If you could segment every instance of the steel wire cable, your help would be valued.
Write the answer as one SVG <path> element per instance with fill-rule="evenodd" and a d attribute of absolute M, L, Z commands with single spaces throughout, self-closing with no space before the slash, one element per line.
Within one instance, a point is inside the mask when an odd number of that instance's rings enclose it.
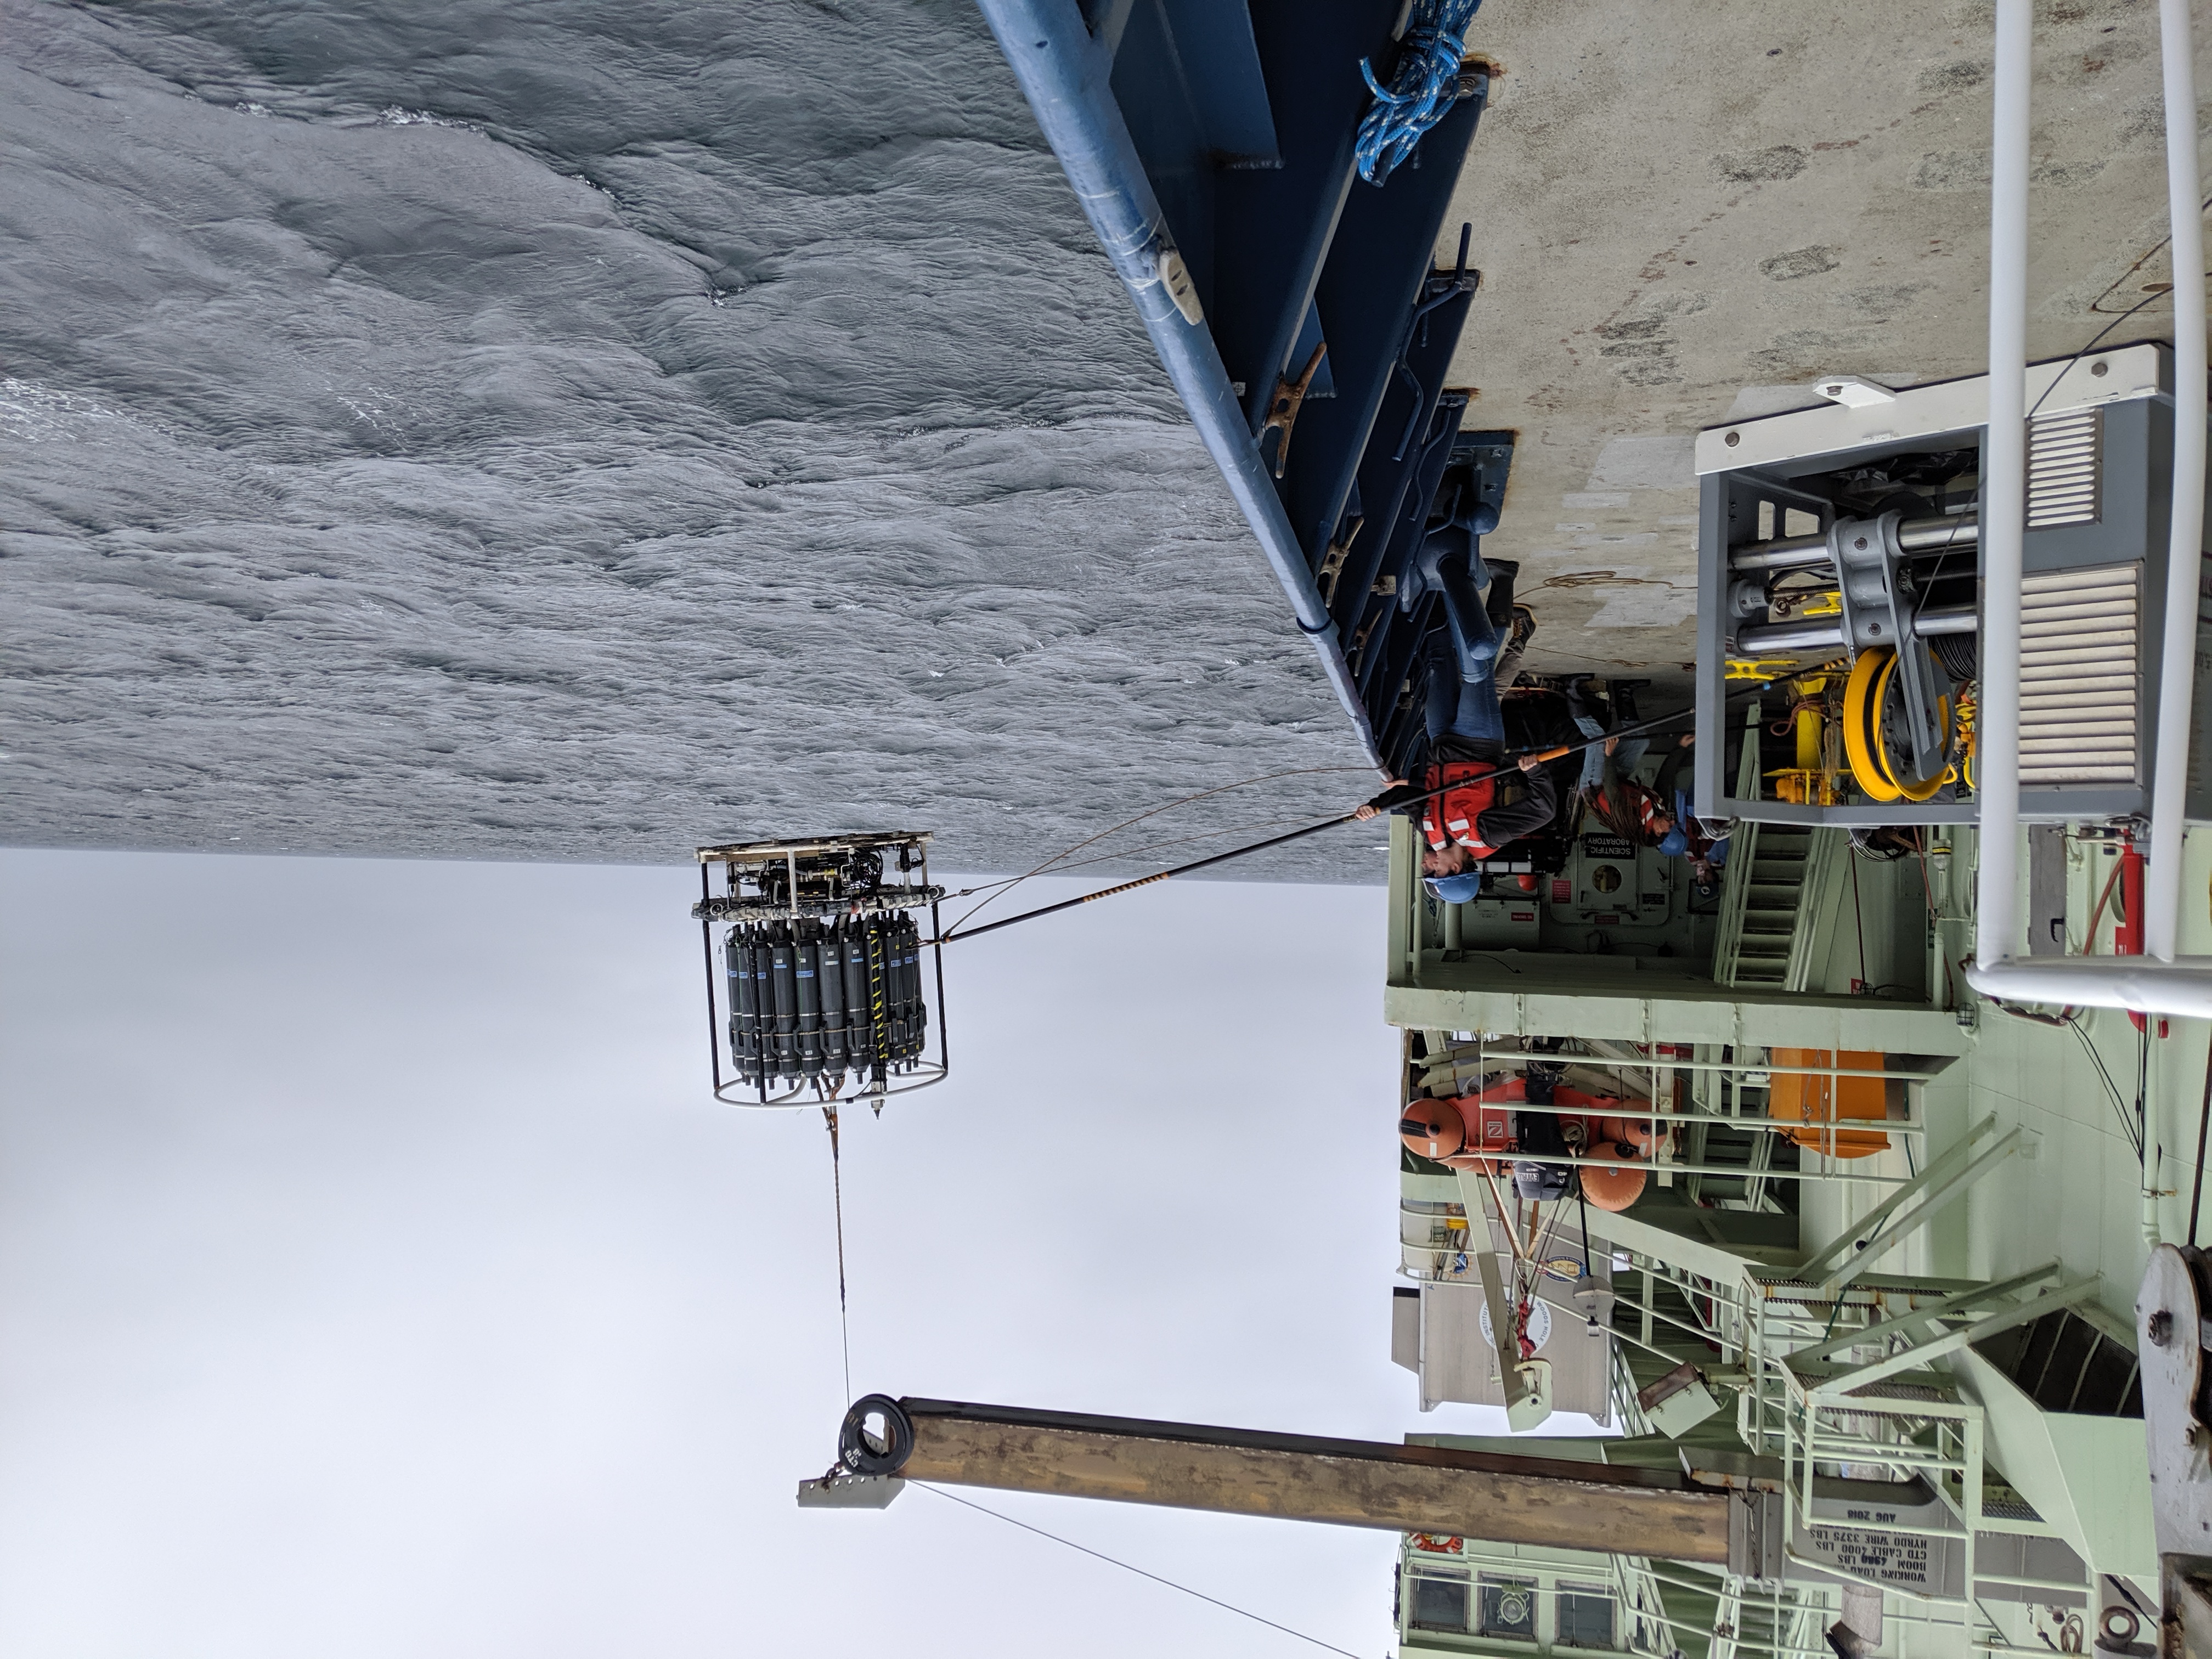
<path fill-rule="evenodd" d="M 994 886 L 1000 889 L 957 920 L 946 934 L 956 933 L 984 908 L 1029 879 L 1051 874 L 1060 868 L 1078 867 L 1066 862 L 1075 854 L 1136 823 L 1217 794 L 1291 777 L 1372 770 L 1366 767 L 1335 766 L 1291 769 L 1240 780 L 1187 795 L 1117 823 L 1077 843 L 1022 874 L 1002 882 L 966 890 L 971 894 Z M 1103 857 L 1133 856 L 1117 854 Z"/>
<path fill-rule="evenodd" d="M 1345 1656 L 1345 1659 L 1363 1659 L 1352 1651 L 1124 1561 L 925 1482 L 915 1480 L 908 1484 L 1104 1562 L 1329 1651 Z"/>
<path fill-rule="evenodd" d="M 1163 849 L 1231 835 L 1257 834 L 1303 820 L 1278 817 L 1141 844 L 1134 848 L 1098 854 L 1090 858 L 1054 864 L 1040 871 L 973 886 L 946 896 L 952 899 L 999 889 L 1006 890 L 1036 876 L 1057 877 L 1071 871 L 1102 863 L 1139 859 Z"/>
<path fill-rule="evenodd" d="M 823 1109 L 831 1146 L 841 1332 L 841 1346 L 846 1399 L 852 1399 L 849 1348 L 849 1325 L 845 1244 L 842 1209 L 842 1167 L 838 1118 L 834 1104 Z"/>

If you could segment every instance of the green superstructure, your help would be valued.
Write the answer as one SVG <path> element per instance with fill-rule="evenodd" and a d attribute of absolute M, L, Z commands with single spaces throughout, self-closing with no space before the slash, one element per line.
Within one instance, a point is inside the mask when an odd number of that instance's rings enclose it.
<path fill-rule="evenodd" d="M 1571 1401 L 1564 1378 L 1542 1434 L 1589 1434 L 1571 1404 L 1626 1438 L 1437 1442 L 1632 1462 L 1789 1494 L 1778 1575 L 1766 1580 L 1659 1559 L 1535 1551 L 1423 1534 L 1406 1540 L 1396 1601 L 1405 1652 L 1829 1653 L 1839 1619 L 1888 1654 L 1957 1654 L 2090 1648 L 2107 1607 L 2144 1618 L 2159 1596 L 2131 1306 L 2152 1243 L 2185 1237 L 2209 1035 L 2203 1021 L 2135 1028 L 2123 1011 L 2007 1010 L 1967 992 L 1956 966 L 1973 948 L 1975 832 L 1942 827 L 1899 859 L 1865 858 L 1839 827 L 1787 831 L 1786 859 L 1760 846 L 1773 827 L 1745 823 L 1713 921 L 1677 911 L 1672 936 L 1617 951 L 1606 930 L 1570 915 L 1519 948 L 1496 941 L 1483 905 L 1439 905 L 1415 878 L 1411 827 L 1393 830 L 1387 1018 L 1405 1032 L 1402 1104 L 1511 1078 L 1536 1053 L 1665 1129 L 1645 1194 L 1625 1212 L 1518 1202 L 1507 1182 L 1403 1156 L 1396 1358 L 1422 1376 L 1421 1402 L 1504 1401 L 1503 1374 L 1473 1377 L 1451 1352 L 1466 1304 L 1483 1302 L 1481 1244 L 1504 1285 L 1547 1306 L 1536 1354 L 1576 1377 L 1602 1367 L 1602 1397 Z M 1830 1157 L 1802 1121 L 1769 1116 L 1793 1065 L 1883 1089 L 1882 1152 Z M 2118 849 L 2095 830 L 2061 832 L 2064 923 L 2076 951 L 2112 949 L 2112 906 L 2090 927 Z M 2212 951 L 2212 839 L 2197 830 L 2187 847 L 2182 951 Z M 1787 883 L 1787 984 L 1745 982 L 1743 945 Z M 1580 848 L 1559 879 L 1569 893 L 1586 884 Z"/>

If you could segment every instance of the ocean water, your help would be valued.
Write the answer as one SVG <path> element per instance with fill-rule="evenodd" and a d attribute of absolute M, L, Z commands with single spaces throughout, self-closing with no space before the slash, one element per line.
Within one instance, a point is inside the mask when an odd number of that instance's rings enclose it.
<path fill-rule="evenodd" d="M 681 860 L 701 841 L 849 828 L 932 828 L 950 867 L 1024 868 L 1115 821 L 1210 787 L 1273 771 L 1342 768 L 1212 798 L 1125 834 L 1103 873 L 1216 848 L 1221 838 L 1148 852 L 1139 843 L 1300 821 L 1371 793 L 1375 779 L 976 14 L 965 0 L 377 3 L 0 3 L 0 839 L 18 844 L 605 861 Z M 1249 874 L 1368 882 L 1382 872 L 1374 834 L 1341 830 L 1255 863 Z"/>

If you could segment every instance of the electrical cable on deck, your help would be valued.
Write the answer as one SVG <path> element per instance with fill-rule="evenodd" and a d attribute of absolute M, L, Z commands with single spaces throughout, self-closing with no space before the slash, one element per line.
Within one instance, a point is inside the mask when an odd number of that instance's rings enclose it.
<path fill-rule="evenodd" d="M 2208 1050 L 2206 1073 L 2198 1129 L 2198 1140 L 2187 1229 L 2187 1243 L 2191 1249 L 2197 1247 L 2199 1215 L 2203 1194 L 2208 1133 L 2212 1133 L 2212 1050 Z"/>
<path fill-rule="evenodd" d="M 2136 1028 L 2138 1038 L 2138 1085 L 2135 1105 L 2136 1145 L 2140 1171 L 2146 1188 L 2150 1186 L 2153 1175 L 2148 1152 L 2151 1148 L 2147 1136 L 2148 1029 L 2147 1022 Z"/>
<path fill-rule="evenodd" d="M 1358 127 L 1355 152 L 1360 178 L 1378 186 L 1413 154 L 1420 138 L 1443 118 L 1457 99 L 1466 31 L 1479 7 L 1480 0 L 1415 0 L 1389 88 L 1379 83 L 1368 60 L 1362 60 L 1359 70 L 1376 99 Z"/>

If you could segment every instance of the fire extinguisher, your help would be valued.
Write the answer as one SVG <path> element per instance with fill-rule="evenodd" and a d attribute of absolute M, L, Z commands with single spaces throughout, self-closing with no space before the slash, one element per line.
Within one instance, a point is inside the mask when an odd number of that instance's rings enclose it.
<path fill-rule="evenodd" d="M 2119 882 L 2121 913 L 2115 927 L 2113 949 L 2115 956 L 2141 956 L 2144 948 L 2143 900 L 2146 860 L 2130 836 L 2125 842 L 2120 855 Z M 2145 1014 L 2130 1009 L 2130 1022 L 2140 1034 L 2149 1029 Z M 2159 1034 L 2162 1038 L 2166 1033 L 2166 1022 L 2160 1019 Z"/>

